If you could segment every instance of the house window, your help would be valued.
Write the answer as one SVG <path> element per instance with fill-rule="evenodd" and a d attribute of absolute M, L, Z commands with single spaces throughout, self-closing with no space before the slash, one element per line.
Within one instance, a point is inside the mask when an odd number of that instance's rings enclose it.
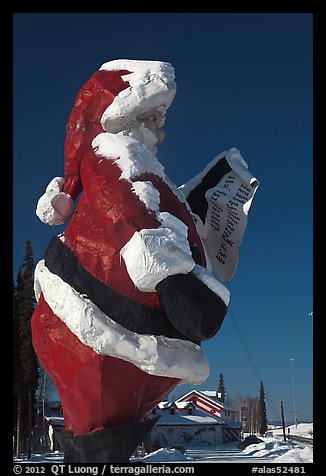
<path fill-rule="evenodd" d="M 193 415 L 193 410 L 194 409 L 190 408 L 188 410 L 188 415 Z"/>
<path fill-rule="evenodd" d="M 173 415 L 175 414 L 175 409 L 173 408 L 170 409 L 170 414 Z"/>

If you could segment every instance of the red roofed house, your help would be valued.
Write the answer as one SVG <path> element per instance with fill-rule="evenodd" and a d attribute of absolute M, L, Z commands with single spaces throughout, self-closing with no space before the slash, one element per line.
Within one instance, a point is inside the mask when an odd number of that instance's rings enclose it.
<path fill-rule="evenodd" d="M 162 447 L 187 446 L 198 446 L 217 445 L 233 441 L 239 441 L 241 432 L 241 423 L 235 420 L 235 410 L 228 407 L 221 401 L 217 397 L 216 392 L 212 391 L 201 391 L 193 390 L 174 402 L 169 402 L 165 401 L 158 404 L 156 408 L 152 411 L 152 414 L 161 416 L 156 426 L 152 431 L 151 437 L 153 450 Z"/>

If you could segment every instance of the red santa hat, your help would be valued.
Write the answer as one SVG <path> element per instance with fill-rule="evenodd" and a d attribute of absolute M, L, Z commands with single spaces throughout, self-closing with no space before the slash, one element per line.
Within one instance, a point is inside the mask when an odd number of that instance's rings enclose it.
<path fill-rule="evenodd" d="M 82 189 L 82 184 L 80 178 L 80 164 L 82 158 L 91 146 L 93 138 L 104 131 L 114 133 L 133 127 L 137 121 L 137 117 L 149 111 L 157 109 L 163 118 L 166 110 L 171 104 L 176 91 L 176 85 L 174 79 L 174 69 L 169 63 L 156 61 L 149 61 L 127 60 L 113 60 L 102 65 L 83 86 L 78 93 L 66 127 L 64 179 L 56 176 L 49 184 L 44 195 L 38 201 L 36 213 L 40 220 L 50 225 L 56 225 L 64 223 L 71 213 L 73 208 L 74 202 Z"/>

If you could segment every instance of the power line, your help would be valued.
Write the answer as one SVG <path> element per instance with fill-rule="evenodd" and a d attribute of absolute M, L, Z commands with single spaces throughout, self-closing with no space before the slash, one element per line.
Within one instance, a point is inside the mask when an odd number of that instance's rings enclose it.
<path fill-rule="evenodd" d="M 229 306 L 229 311 L 233 324 L 242 346 L 251 368 L 259 384 L 264 381 L 261 376 L 259 372 L 252 356 L 247 345 L 241 332 L 234 313 Z M 264 384 L 264 389 L 267 401 L 273 413 L 277 420 L 279 420 L 280 416 L 275 407 L 267 389 Z"/>
<path fill-rule="evenodd" d="M 13 246 L 14 249 L 18 247 L 19 246 L 24 245 L 26 242 L 31 240 L 31 238 L 33 238 L 38 235 L 40 235 L 50 230 L 47 228 L 43 229 L 45 230 L 38 231 L 32 235 L 31 235 L 24 240 L 17 243 Z"/>
<path fill-rule="evenodd" d="M 312 406 L 312 403 L 309 403 L 309 404 L 302 408 L 298 410 L 292 411 L 294 410 L 290 410 L 286 408 L 285 407 L 286 412 L 290 413 L 301 412 L 305 410 L 311 406 Z"/>

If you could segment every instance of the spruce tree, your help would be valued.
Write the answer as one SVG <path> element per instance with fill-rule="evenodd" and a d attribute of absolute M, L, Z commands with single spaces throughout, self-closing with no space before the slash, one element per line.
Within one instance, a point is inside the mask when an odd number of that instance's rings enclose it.
<path fill-rule="evenodd" d="M 15 377 L 14 392 L 16 403 L 16 432 L 17 436 L 16 440 L 16 453 L 20 454 L 20 440 L 26 442 L 26 446 L 28 457 L 31 457 L 31 434 L 33 422 L 35 415 L 35 394 L 38 382 L 38 360 L 32 345 L 32 341 L 30 321 L 35 307 L 35 301 L 33 284 L 34 262 L 32 249 L 30 241 L 26 241 L 25 254 L 23 261 L 18 273 L 16 292 L 14 298 L 14 305 L 16 310 L 14 316 L 14 327 L 15 343 L 14 353 Z"/>
<path fill-rule="evenodd" d="M 268 428 L 267 425 L 266 407 L 265 400 L 265 393 L 263 383 L 262 381 L 260 387 L 259 408 L 259 434 L 263 436 L 266 432 Z"/>
<path fill-rule="evenodd" d="M 17 406 L 18 402 L 19 380 L 21 374 L 20 357 L 19 351 L 20 347 L 19 328 L 19 312 L 18 289 L 18 283 L 16 287 L 14 282 L 13 284 L 13 378 L 13 429 L 17 446 L 17 437 L 16 433 L 17 431 L 16 427 L 17 423 Z M 17 282 L 21 280 L 18 273 Z"/>
<path fill-rule="evenodd" d="M 21 342 L 20 349 L 21 361 L 24 374 L 24 380 L 27 386 L 34 388 L 37 382 L 38 376 L 38 364 L 35 352 L 32 346 L 31 329 L 30 322 L 35 306 L 34 286 L 33 285 L 34 265 L 33 254 L 30 242 L 26 241 L 26 250 L 22 265 L 22 277 L 21 275 L 22 284 L 19 295 L 19 306 L 20 336 Z"/>
<path fill-rule="evenodd" d="M 221 398 L 220 396 L 219 400 L 224 403 L 225 401 L 225 388 L 223 375 L 222 372 L 219 376 L 219 385 L 217 390 L 217 394 L 219 393 L 221 394 Z"/>
<path fill-rule="evenodd" d="M 14 283 L 13 294 L 13 420 L 15 440 L 15 453 L 17 457 L 20 456 L 21 450 L 21 445 L 23 438 L 23 428 L 24 428 L 22 403 L 24 399 L 24 387 L 23 374 L 20 350 L 21 346 L 20 327 L 20 295 L 22 288 L 22 271 L 20 266 L 17 276 L 16 287 Z"/>

